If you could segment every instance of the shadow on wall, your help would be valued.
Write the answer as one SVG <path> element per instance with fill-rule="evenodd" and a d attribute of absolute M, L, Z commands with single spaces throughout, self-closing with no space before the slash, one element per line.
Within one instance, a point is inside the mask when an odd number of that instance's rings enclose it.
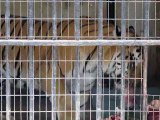
<path fill-rule="evenodd" d="M 153 70 L 151 69 L 155 69 L 152 71 L 154 71 L 152 75 L 149 76 L 149 80 L 153 81 L 155 82 L 150 82 L 149 85 L 153 84 L 153 86 L 160 86 L 160 71 L 159 73 L 160 65 L 160 46 L 154 46 L 150 47 L 151 50 L 150 51 L 149 58 L 153 58 L 149 60 L 149 64 L 148 68 L 149 66 L 148 73 L 152 74 L 150 72 Z M 156 29 L 155 29 L 156 31 L 155 34 L 156 32 L 155 36 L 152 36 L 156 38 L 155 39 L 160 37 L 160 19 L 159 21 L 160 17 L 160 4 L 158 1 L 156 4 L 155 2 L 155 6 L 154 8 L 156 9 L 155 20 Z"/>

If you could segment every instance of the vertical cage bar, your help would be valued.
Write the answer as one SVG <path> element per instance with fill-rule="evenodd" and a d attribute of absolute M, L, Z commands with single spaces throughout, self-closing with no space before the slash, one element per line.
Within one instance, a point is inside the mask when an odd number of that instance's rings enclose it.
<path fill-rule="evenodd" d="M 144 60 L 143 75 L 143 112 L 142 116 L 143 120 L 147 120 L 147 78 L 148 62 L 148 46 L 145 46 L 144 49 Z M 144 32 L 144 36 L 146 39 L 149 38 L 149 16 L 150 2 L 149 4 L 148 0 L 144 0 L 144 13 L 143 11 L 144 15 L 144 27 L 143 25 Z"/>
<path fill-rule="evenodd" d="M 115 0 L 105 0 L 108 1 L 108 5 L 109 9 L 108 8 L 109 12 L 106 12 L 109 14 L 107 15 L 109 19 L 110 24 L 111 23 L 115 23 Z"/>
<path fill-rule="evenodd" d="M 34 120 L 34 51 L 33 46 L 29 46 L 29 95 L 30 93 L 29 102 L 29 113 L 30 111 L 29 118 L 30 120 Z M 33 31 L 34 33 L 33 28 L 33 16 L 34 18 L 33 13 L 34 8 L 33 10 L 33 4 L 34 0 L 29 0 L 28 11 L 29 22 L 28 20 L 29 25 L 28 34 L 29 32 L 28 36 L 30 40 L 33 38 Z"/>
<path fill-rule="evenodd" d="M 78 45 L 76 48 L 76 56 L 75 60 L 76 58 L 75 65 L 75 71 L 73 77 L 76 79 L 72 82 L 74 82 L 75 90 L 75 96 L 76 94 L 75 99 L 76 115 L 76 119 L 74 120 L 80 120 L 80 75 L 79 71 L 80 65 L 80 48 Z M 75 30 L 75 38 L 76 40 L 80 40 L 80 1 L 78 0 L 74 0 L 74 14 L 75 22 L 74 24 L 75 28 L 74 32 Z"/>
<path fill-rule="evenodd" d="M 96 95 L 97 93 L 96 98 L 96 120 L 101 120 L 102 116 L 101 112 L 102 113 L 101 109 L 102 111 L 102 56 L 103 52 L 102 50 L 102 46 L 98 46 L 98 65 L 97 72 L 98 70 L 97 81 L 97 91 Z M 103 39 L 103 0 L 99 0 L 98 3 L 98 39 Z"/>
<path fill-rule="evenodd" d="M 10 91 L 10 76 L 9 61 L 9 46 L 6 46 L 6 52 L 5 50 L 6 58 L 6 120 L 10 120 L 11 119 L 11 115 L 10 111 L 11 113 L 11 107 L 10 109 L 11 104 Z M 6 39 L 9 39 L 10 37 L 10 0 L 6 0 L 5 6 L 6 8 L 5 15 L 5 19 L 6 33 Z"/>
<path fill-rule="evenodd" d="M 121 109 L 120 107 L 121 111 L 121 120 L 125 120 L 125 101 L 124 97 L 125 91 L 125 79 L 124 81 L 125 77 L 125 61 L 124 63 L 125 57 L 125 47 L 123 46 L 121 46 L 121 62 L 122 66 L 121 77 L 121 99 L 120 97 L 121 101 L 120 103 L 121 105 Z M 126 26 L 127 10 L 127 4 L 126 0 L 122 0 L 121 7 L 121 28 L 122 32 L 121 39 L 125 39 L 126 33 Z"/>
<path fill-rule="evenodd" d="M 56 68 L 57 70 L 56 66 L 57 62 L 56 64 L 57 56 L 57 51 L 56 47 L 52 47 L 52 89 L 51 87 L 52 95 L 51 97 L 52 101 L 51 99 L 52 103 L 51 101 L 52 105 L 52 120 L 56 120 L 56 108 L 57 110 L 56 104 L 57 106 L 56 101 Z M 53 36 L 53 40 L 56 40 L 57 38 L 57 10 L 56 12 L 57 5 L 56 7 L 57 3 L 56 5 L 57 0 L 52 0 L 52 28 Z"/>

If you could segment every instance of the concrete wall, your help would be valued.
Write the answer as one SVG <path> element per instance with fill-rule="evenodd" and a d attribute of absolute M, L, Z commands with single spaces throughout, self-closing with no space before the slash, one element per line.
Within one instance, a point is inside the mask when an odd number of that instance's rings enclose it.
<path fill-rule="evenodd" d="M 130 26 L 130 25 L 134 26 L 135 30 L 136 28 L 136 33 L 140 34 L 138 35 L 143 34 L 143 27 L 142 29 L 143 21 L 143 11 L 144 13 L 143 6 L 143 0 L 141 3 L 140 1 L 136 2 L 130 2 L 130 0 L 129 1 L 127 4 L 128 4 L 127 15 L 127 25 Z M 156 7 L 155 3 L 151 2 L 150 5 L 150 13 L 149 17 L 152 19 L 155 19 L 155 7 Z M 150 20 L 149 26 L 150 28 L 150 36 L 155 36 L 155 22 L 154 20 Z M 116 18 L 119 19 L 121 19 L 121 4 L 119 1 L 116 5 Z M 120 26 L 120 23 L 121 25 L 120 20 L 117 20 L 117 22 Z"/>
<path fill-rule="evenodd" d="M 38 18 L 51 18 L 51 3 L 49 2 L 45 2 L 45 0 L 41 0 L 44 2 L 42 2 L 39 0 L 35 0 L 34 5 L 35 17 Z M 60 18 L 69 18 L 67 17 L 73 18 L 74 16 L 74 3 L 72 2 L 66 2 L 62 0 L 58 0 L 57 7 L 57 17 Z M 28 9 L 27 8 L 28 3 L 27 0 L 11 0 L 11 14 L 15 15 L 26 16 L 27 16 Z M 97 2 L 94 2 L 90 0 L 87 2 L 89 0 L 84 0 L 85 2 L 82 2 L 81 5 L 81 16 L 85 16 L 96 17 L 97 15 Z M 4 2 L 0 2 L 0 13 L 3 14 L 5 13 L 5 4 Z M 104 15 L 106 15 L 106 4 L 104 4 Z M 19 2 L 20 1 L 22 2 Z"/>

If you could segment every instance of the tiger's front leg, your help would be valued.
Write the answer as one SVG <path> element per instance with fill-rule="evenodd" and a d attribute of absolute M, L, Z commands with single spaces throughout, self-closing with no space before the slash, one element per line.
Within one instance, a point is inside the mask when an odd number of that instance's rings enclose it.
<path fill-rule="evenodd" d="M 65 85 L 65 81 L 64 79 L 59 77 L 60 78 L 56 78 L 56 104 L 57 110 L 58 120 L 74 120 L 75 118 L 75 114 L 72 99 L 71 95 L 68 91 Z M 45 78 L 47 79 L 44 79 L 40 80 L 41 89 L 46 92 L 46 94 L 52 95 L 51 89 L 53 85 L 52 84 L 52 71 L 51 66 L 47 71 L 47 73 L 43 72 L 41 72 L 41 78 Z M 52 99 L 51 98 L 50 96 L 50 100 L 52 104 L 54 104 Z M 43 67 L 43 65 L 46 66 L 46 64 L 41 64 Z M 47 77 L 46 76 L 47 74 Z"/>
<path fill-rule="evenodd" d="M 73 104 L 71 96 L 71 94 L 70 94 L 65 86 L 65 82 L 64 79 L 57 79 L 56 82 L 56 102 L 58 119 L 61 120 L 72 120 L 70 119 L 74 120 L 75 116 L 75 114 L 73 106 L 72 106 Z M 43 86 L 42 84 L 42 89 L 45 89 L 44 91 L 46 91 L 46 93 L 52 95 L 51 90 L 51 79 L 47 79 L 49 80 L 45 80 L 42 82 Z M 51 98 L 50 96 L 50 100 L 52 104 L 54 104 Z M 46 84 L 47 84 L 47 88 L 46 88 Z"/>

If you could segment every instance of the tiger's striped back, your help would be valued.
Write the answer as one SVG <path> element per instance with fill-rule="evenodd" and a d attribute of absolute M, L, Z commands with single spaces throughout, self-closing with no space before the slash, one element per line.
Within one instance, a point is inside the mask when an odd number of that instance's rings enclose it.
<path fill-rule="evenodd" d="M 24 17 L 12 16 L 11 15 L 10 22 L 10 35 L 12 39 L 27 39 L 28 35 L 28 31 L 29 27 L 28 23 L 28 19 Z M 47 21 L 42 20 L 38 20 L 34 19 L 33 30 L 34 30 L 33 37 L 35 39 L 51 39 L 54 37 L 52 33 L 52 23 Z M 83 20 L 83 17 L 80 21 L 80 39 L 96 39 L 98 35 L 98 21 L 94 20 Z M 75 38 L 74 31 L 74 20 L 67 20 L 57 23 L 57 38 L 60 39 L 73 39 Z M 103 38 L 106 39 L 106 38 L 111 39 L 115 38 L 114 34 L 112 33 L 117 31 L 114 31 L 116 27 L 112 24 L 110 24 L 106 21 L 103 21 L 103 32 L 104 30 Z M 4 37 L 5 37 L 5 31 L 6 29 L 5 24 L 5 20 L 4 16 L 1 16 L 0 22 L 1 24 L 1 30 L 0 30 L 2 35 L 1 38 Z"/>
<path fill-rule="evenodd" d="M 10 35 L 12 39 L 27 39 L 28 35 L 28 31 L 29 27 L 28 23 L 28 19 L 23 17 L 22 18 L 16 17 L 11 17 L 10 20 Z M 51 36 L 52 31 L 51 33 L 52 24 L 44 21 L 35 20 L 33 25 L 34 31 L 33 35 L 36 36 L 33 38 L 38 39 L 51 39 L 52 34 Z M 1 29 L 2 37 L 5 37 L 5 31 L 6 30 L 5 23 L 5 19 L 3 18 L 1 18 Z"/>

